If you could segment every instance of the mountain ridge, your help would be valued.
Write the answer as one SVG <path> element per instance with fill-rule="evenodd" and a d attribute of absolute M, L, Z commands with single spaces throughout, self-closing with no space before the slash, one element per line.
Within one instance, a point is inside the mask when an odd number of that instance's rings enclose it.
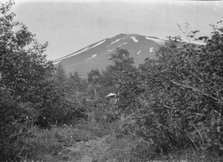
<path fill-rule="evenodd" d="M 136 65 L 143 63 L 146 58 L 155 58 L 155 53 L 159 48 L 160 45 L 164 44 L 166 40 L 161 39 L 157 37 L 151 36 L 145 36 L 137 34 L 127 34 L 121 33 L 110 38 L 106 38 L 91 44 L 72 53 L 57 59 L 53 60 L 54 65 L 56 66 L 61 63 L 67 75 L 68 74 L 77 71 L 80 75 L 84 76 L 93 69 L 97 69 L 101 71 L 102 70 L 112 63 L 109 59 L 110 54 L 114 53 L 117 48 L 123 48 L 129 51 L 131 57 L 133 57 Z"/>

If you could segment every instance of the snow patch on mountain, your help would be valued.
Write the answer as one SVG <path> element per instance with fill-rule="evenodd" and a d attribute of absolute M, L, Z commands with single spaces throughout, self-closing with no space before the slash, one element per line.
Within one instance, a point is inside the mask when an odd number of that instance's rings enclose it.
<path fill-rule="evenodd" d="M 137 53 L 138 56 L 141 52 L 141 51 L 140 49 Z"/>
<path fill-rule="evenodd" d="M 122 44 L 117 47 L 122 47 L 124 45 L 128 44 L 128 42 L 123 42 Z"/>
<path fill-rule="evenodd" d="M 145 39 L 150 40 L 151 40 L 157 43 L 162 44 L 164 43 L 164 40 L 163 40 L 156 38 L 149 37 L 145 37 Z"/>
<path fill-rule="evenodd" d="M 112 41 L 108 46 L 107 44 L 107 48 L 116 43 L 119 41 L 120 41 L 120 39 L 116 39 L 118 40 Z"/>
<path fill-rule="evenodd" d="M 111 45 L 114 44 L 120 40 L 121 39 L 118 39 L 112 42 L 111 41 Z"/>
<path fill-rule="evenodd" d="M 95 54 L 90 57 L 86 59 L 88 60 L 92 59 L 97 56 L 97 54 Z"/>
<path fill-rule="evenodd" d="M 89 46 L 84 48 L 79 51 L 73 53 L 69 55 L 63 57 L 57 60 L 55 60 L 54 64 L 58 64 L 58 61 L 62 61 L 63 60 L 71 57 L 79 54 L 91 49 L 100 45 L 105 42 L 105 39 L 97 43 L 92 46 Z"/>
<path fill-rule="evenodd" d="M 94 58 L 98 55 L 96 54 L 94 54 L 90 57 L 86 59 L 89 60 Z"/>
<path fill-rule="evenodd" d="M 136 37 L 131 36 L 132 40 L 136 43 L 139 41 L 137 40 Z"/>
<path fill-rule="evenodd" d="M 77 52 L 76 52 L 69 56 L 69 57 L 72 56 L 73 56 L 86 51 L 90 48 L 87 47 L 83 49 Z"/>
<path fill-rule="evenodd" d="M 61 61 L 59 60 L 54 62 L 53 61 L 53 65 L 59 64 Z"/>
<path fill-rule="evenodd" d="M 128 35 L 124 35 L 121 39 L 122 40 L 128 37 Z"/>
<path fill-rule="evenodd" d="M 100 45 L 106 41 L 104 40 L 103 40 L 99 42 L 90 47 L 89 49 L 96 47 Z"/>
<path fill-rule="evenodd" d="M 55 61 L 53 64 L 57 64 L 61 61 L 67 58 L 71 58 L 69 57 L 74 56 L 86 51 L 90 49 L 87 47 L 85 48 L 84 48 L 81 50 L 73 53 L 69 55 L 63 57 Z"/>

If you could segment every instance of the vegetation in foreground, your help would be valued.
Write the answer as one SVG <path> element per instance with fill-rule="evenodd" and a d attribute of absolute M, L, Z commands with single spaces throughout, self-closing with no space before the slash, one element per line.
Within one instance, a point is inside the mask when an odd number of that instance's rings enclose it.
<path fill-rule="evenodd" d="M 203 46 L 191 43 L 186 43 L 179 39 L 171 39 L 157 51 L 157 60 L 146 59 L 144 64 L 138 67 L 134 66 L 134 60 L 130 58 L 127 50 L 119 49 L 110 57 L 114 64 L 107 67 L 104 71 L 92 70 L 86 78 L 80 78 L 78 73 L 71 74 L 67 77 L 61 64 L 55 70 L 51 62 L 46 60 L 44 53 L 47 44 L 40 45 L 24 24 L 14 21 L 15 14 L 10 12 L 13 2 L 1 4 L 0 11 L 0 109 L 1 114 L 0 125 L 0 161 L 57 161 L 112 162 L 177 161 L 221 161 L 223 154 L 223 124 L 222 115 L 223 93 L 222 88 L 223 70 L 223 31 L 222 20 L 213 26 L 213 32 L 208 36 L 196 37 L 198 30 L 186 34 L 189 39 L 203 41 Z M 110 99 L 105 96 L 111 92 L 116 94 L 116 98 Z"/>

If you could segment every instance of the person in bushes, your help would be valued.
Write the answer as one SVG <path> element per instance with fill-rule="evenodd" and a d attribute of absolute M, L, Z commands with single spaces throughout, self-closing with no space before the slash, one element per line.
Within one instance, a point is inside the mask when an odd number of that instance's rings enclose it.
<path fill-rule="evenodd" d="M 114 105 L 117 103 L 118 99 L 116 94 L 114 93 L 110 93 L 105 97 L 109 99 L 109 104 Z"/>

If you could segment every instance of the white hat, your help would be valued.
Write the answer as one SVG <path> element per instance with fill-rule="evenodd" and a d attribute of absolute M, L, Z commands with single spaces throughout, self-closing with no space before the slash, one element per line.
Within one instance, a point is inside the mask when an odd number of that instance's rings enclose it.
<path fill-rule="evenodd" d="M 115 97 L 117 95 L 114 93 L 110 93 L 105 97 Z"/>

